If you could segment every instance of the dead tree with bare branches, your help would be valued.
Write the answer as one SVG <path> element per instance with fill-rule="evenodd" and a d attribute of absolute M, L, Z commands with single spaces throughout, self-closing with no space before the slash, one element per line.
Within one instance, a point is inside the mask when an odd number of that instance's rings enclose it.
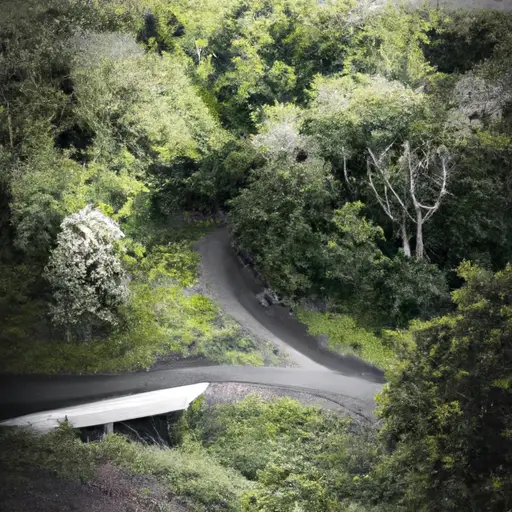
<path fill-rule="evenodd" d="M 424 260 L 424 247 L 423 226 L 439 208 L 444 198 L 448 192 L 447 187 L 452 168 L 449 155 L 445 147 L 434 148 L 430 144 L 412 150 L 408 141 L 403 145 L 403 152 L 398 161 L 394 162 L 390 155 L 393 145 L 388 146 L 378 157 L 370 148 L 367 163 L 368 178 L 370 186 L 376 198 L 386 215 L 399 227 L 403 250 L 407 257 L 411 256 L 408 227 L 411 223 L 416 225 L 416 240 L 415 255 L 418 260 Z"/>

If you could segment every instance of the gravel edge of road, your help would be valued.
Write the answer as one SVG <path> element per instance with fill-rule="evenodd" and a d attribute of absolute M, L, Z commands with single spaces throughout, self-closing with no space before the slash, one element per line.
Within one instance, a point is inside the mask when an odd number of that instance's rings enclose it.
<path fill-rule="evenodd" d="M 371 425 L 376 423 L 377 419 L 373 413 L 368 413 L 368 407 L 358 400 L 343 395 L 339 395 L 332 393 L 327 394 L 328 398 L 317 396 L 310 393 L 282 388 L 262 385 L 231 382 L 226 383 L 211 383 L 204 394 L 206 406 L 212 406 L 224 404 L 234 404 L 253 394 L 266 401 L 287 397 L 297 401 L 303 405 L 310 407 L 317 407 L 329 410 L 341 416 L 350 418 L 358 424 Z"/>

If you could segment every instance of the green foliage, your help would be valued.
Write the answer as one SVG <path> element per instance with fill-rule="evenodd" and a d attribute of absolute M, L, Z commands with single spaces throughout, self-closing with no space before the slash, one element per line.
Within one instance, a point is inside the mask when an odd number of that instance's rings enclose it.
<path fill-rule="evenodd" d="M 307 325 L 309 332 L 313 335 L 328 335 L 328 348 L 337 353 L 355 355 L 368 362 L 384 370 L 391 368 L 396 361 L 396 355 L 393 347 L 387 343 L 387 339 L 378 336 L 369 330 L 359 326 L 354 318 L 346 314 L 322 313 L 299 309 L 297 313 L 298 319 Z"/>
<path fill-rule="evenodd" d="M 394 502 L 396 510 L 459 510 L 461 501 L 474 510 L 503 510 L 510 499 L 512 458 L 507 437 L 512 424 L 510 412 L 511 396 L 509 387 L 511 360 L 510 343 L 512 270 L 510 266 L 495 274 L 466 262 L 459 267 L 459 276 L 467 282 L 452 296 L 457 305 L 457 313 L 413 326 L 415 347 L 379 398 L 380 413 L 385 425 L 380 435 L 392 451 L 380 464 L 372 477 L 379 481 L 382 491 L 374 499 Z"/>
<path fill-rule="evenodd" d="M 400 143 L 406 140 L 415 140 L 421 131 L 422 138 L 429 118 L 428 98 L 425 93 L 397 80 L 391 80 L 379 75 L 373 76 L 360 74 L 326 77 L 318 76 L 312 85 L 310 110 L 307 116 L 307 131 L 318 140 L 324 156 L 335 161 L 339 169 L 344 158 L 356 160 L 350 167 L 353 172 L 357 170 L 357 158 L 363 156 L 365 161 L 368 146 L 375 151 L 383 150 L 392 143 Z M 362 176 L 358 173 L 354 182 L 357 187 L 357 182 Z M 366 174 L 366 163 L 361 170 Z"/>
<path fill-rule="evenodd" d="M 311 431 L 320 426 L 320 415 L 317 411 L 304 408 L 294 401 L 286 399 L 275 402 L 264 402 L 255 395 L 236 405 L 227 405 L 217 406 L 213 412 L 204 412 L 200 425 L 200 433 L 211 453 L 215 454 L 223 463 L 238 470 L 248 478 L 252 480 L 256 480 L 258 471 L 264 468 L 271 458 L 273 452 L 279 443 L 290 443 L 297 439 L 301 439 L 306 443 L 311 437 Z"/>
<path fill-rule="evenodd" d="M 463 11 L 450 12 L 448 16 L 443 16 L 428 34 L 430 42 L 426 49 L 425 53 L 430 63 L 443 73 L 464 73 L 494 56 L 505 46 L 511 30 L 511 18 L 509 14 L 491 10 L 482 9 L 469 14 Z"/>
<path fill-rule="evenodd" d="M 189 443 L 177 449 L 170 449 L 154 447 L 141 447 L 119 436 L 111 435 L 101 442 L 92 445 L 93 452 L 96 456 L 112 460 L 121 467 L 140 474 L 154 475 L 168 485 L 173 492 L 191 502 L 192 509 L 201 512 L 226 510 L 236 512 L 239 508 L 239 497 L 253 486 L 235 471 L 222 467 L 198 445 Z"/>
<path fill-rule="evenodd" d="M 207 204 L 209 208 L 225 208 L 228 202 L 235 197 L 246 184 L 251 170 L 262 164 L 262 159 L 253 146 L 244 140 L 231 140 L 219 150 L 211 153 L 205 158 L 200 163 L 184 180 L 182 185 L 185 190 L 184 194 L 188 205 L 196 206 L 203 210 Z"/>
<path fill-rule="evenodd" d="M 321 264 L 315 262 L 320 254 L 315 248 L 322 244 L 322 233 L 317 230 L 325 225 L 329 214 L 329 203 L 333 195 L 331 187 L 332 180 L 324 163 L 315 160 L 298 163 L 292 161 L 282 160 L 268 164 L 254 173 L 251 184 L 232 202 L 230 217 L 232 228 L 240 248 L 255 255 L 255 261 L 258 268 L 277 290 L 291 296 L 305 293 L 310 289 Z"/>
<path fill-rule="evenodd" d="M 512 163 L 509 137 L 494 136 L 488 132 L 482 132 L 475 138 L 470 140 L 460 150 L 456 169 L 457 175 L 451 185 L 451 195 L 447 196 L 439 217 L 432 217 L 432 224 L 426 226 L 428 239 L 434 256 L 433 261 L 449 268 L 455 268 L 463 258 L 467 258 L 488 268 L 500 269 L 509 261 L 512 244 L 510 218 L 506 213 L 510 207 L 510 170 Z M 498 190 L 506 191 L 502 195 Z M 448 245 L 445 240 L 451 240 Z"/>
<path fill-rule="evenodd" d="M 387 260 L 378 292 L 379 310 L 387 317 L 383 324 L 392 327 L 406 327 L 411 319 L 417 318 L 427 319 L 450 309 L 450 300 L 445 276 L 436 265 L 404 257 L 401 252 L 392 259 Z"/>
<path fill-rule="evenodd" d="M 86 480 L 94 476 L 94 458 L 88 446 L 80 440 L 69 424 L 64 423 L 57 429 L 51 431 L 43 437 L 27 429 L 4 429 L 0 431 L 0 443 L 2 447 L 0 454 L 0 462 L 3 467 L 10 469 L 13 473 L 35 467 L 54 473 L 62 477 L 74 480 Z"/>
<path fill-rule="evenodd" d="M 207 448 L 187 444 L 173 451 L 143 449 L 116 437 L 84 448 L 62 430 L 44 439 L 46 452 L 37 451 L 35 440 L 24 437 L 38 464 L 56 470 L 65 450 L 70 456 L 63 469 L 84 479 L 97 459 L 107 454 L 131 470 L 160 475 L 200 510 L 335 511 L 381 508 L 397 511 L 454 510 L 463 503 L 476 510 L 503 510 L 510 493 L 510 384 L 508 347 L 510 268 L 491 274 L 509 263 L 512 246 L 510 163 L 512 17 L 508 14 L 452 13 L 389 6 L 369 12 L 359 2 L 302 0 L 125 0 L 27 2 L 4 1 L 0 8 L 0 276 L 0 369 L 18 372 L 98 372 L 145 369 L 159 361 L 197 356 L 228 364 L 271 364 L 277 360 L 269 346 L 258 344 L 212 302 L 195 292 L 198 257 L 192 246 L 215 222 L 192 223 L 192 217 L 226 208 L 237 248 L 251 256 L 260 275 L 289 303 L 302 298 L 321 299 L 333 307 L 327 314 L 298 311 L 313 334 L 327 334 L 332 350 L 351 353 L 387 370 L 391 381 L 381 398 L 383 442 L 390 452 L 383 458 L 373 441 L 351 435 L 346 424 L 291 402 L 264 404 L 254 399 L 200 415 L 195 431 Z M 63 219 L 89 204 L 117 222 L 125 234 L 122 264 L 130 278 L 131 298 L 122 308 L 121 323 L 81 345 L 65 344 L 47 322 L 49 288 L 41 278 Z M 424 230 L 426 263 L 405 258 L 396 245 L 396 223 L 385 218 L 368 182 L 368 148 L 378 154 L 389 146 L 390 172 L 397 171 L 398 151 L 406 140 L 415 148 L 447 146 L 455 166 L 441 207 Z M 447 275 L 458 311 L 432 321 L 449 310 Z M 489 270 L 465 264 L 456 278 L 451 270 L 468 258 Z M 401 193 L 412 185 L 403 172 L 397 185 Z M 250 476 L 254 485 L 215 461 Z M 0 454 L 14 464 L 13 449 Z M 381 188 L 386 201 L 392 193 L 387 185 Z"/>
<path fill-rule="evenodd" d="M 130 288 L 130 302 L 120 309 L 121 323 L 108 337 L 99 336 L 91 341 L 76 345 L 57 340 L 41 339 L 35 343 L 21 335 L 14 343 L 1 343 L 1 369 L 6 372 L 21 373 L 56 373 L 61 372 L 80 373 L 113 372 L 148 369 L 159 359 L 178 358 L 194 356 L 202 356 L 219 363 L 259 365 L 276 361 L 269 347 L 261 347 L 255 340 L 242 333 L 239 324 L 222 316 L 218 308 L 209 299 L 197 294 L 185 295 L 182 288 L 168 283 L 164 284 L 134 282 Z M 12 330 L 11 337 L 17 333 Z"/>
<path fill-rule="evenodd" d="M 424 80 L 433 70 L 424 55 L 423 48 L 429 43 L 428 34 L 437 23 L 439 14 L 433 10 L 427 11 L 420 9 L 412 10 L 404 6 L 399 7 L 389 4 L 367 17 L 361 30 L 356 34 L 354 43 L 345 62 L 344 68 L 346 73 L 360 72 L 372 75 L 380 74 L 391 80 L 398 80 L 403 83 L 415 86 L 421 85 Z"/>
<path fill-rule="evenodd" d="M 223 121 L 236 130 L 246 132 L 254 129 L 250 119 L 251 112 L 259 106 L 277 101 L 303 100 L 305 90 L 315 73 L 323 71 L 328 72 L 339 66 L 339 59 L 345 54 L 345 46 L 339 44 L 339 36 L 349 23 L 345 20 L 351 2 L 339 2 L 323 6 L 311 0 L 296 2 L 281 0 L 250 2 L 243 0 L 238 2 L 225 2 L 222 7 L 229 7 L 229 11 L 225 11 L 224 23 L 213 32 L 209 31 L 208 44 L 202 46 L 201 58 L 196 45 L 196 59 L 201 59 L 200 74 L 219 99 Z M 182 16 L 184 26 L 187 27 L 187 18 L 195 16 L 188 13 Z M 186 34 L 184 40 L 190 51 L 190 40 Z M 219 20 L 217 12 L 210 20 Z"/>
<path fill-rule="evenodd" d="M 378 450 L 371 432 L 364 432 L 360 437 L 350 432 L 348 421 L 315 408 L 307 407 L 287 398 L 265 401 L 255 396 L 249 396 L 237 404 L 219 405 L 212 408 L 203 408 L 189 415 L 194 435 L 202 439 L 206 449 L 228 467 L 236 468 L 250 479 L 256 481 L 256 487 L 244 496 L 242 511 L 258 510 L 270 512 L 287 511 L 345 511 L 358 509 L 350 504 L 353 482 L 368 469 Z"/>
<path fill-rule="evenodd" d="M 223 467 L 200 447 L 192 444 L 173 449 L 145 446 L 132 443 L 118 435 L 109 435 L 100 441 L 83 444 L 70 427 L 64 424 L 60 428 L 42 436 L 37 436 L 24 431 L 4 431 L 0 433 L 1 448 L 0 461 L 14 472 L 33 467 L 56 473 L 64 478 L 87 481 L 93 477 L 95 469 L 100 463 L 110 462 L 133 473 L 155 476 L 161 483 L 169 488 L 169 492 L 181 498 L 191 510 L 199 512 L 227 510 L 235 512 L 239 511 L 241 495 L 253 487 L 251 483 L 244 479 L 239 473 Z"/>
<path fill-rule="evenodd" d="M 152 282 L 168 282 L 185 287 L 191 286 L 196 282 L 197 276 L 197 268 L 200 258 L 198 253 L 193 250 L 192 243 L 187 241 L 172 242 L 165 246 L 158 245 L 153 247 L 149 253 L 141 261 L 137 271 L 141 273 L 145 278 Z"/>
<path fill-rule="evenodd" d="M 222 131 L 214 120 L 193 86 L 180 59 L 169 54 L 123 55 L 108 59 L 103 54 L 97 64 L 88 62 L 82 52 L 71 74 L 78 100 L 74 113 L 81 122 L 96 134 L 94 147 L 90 150 L 106 156 L 117 150 L 118 139 L 135 157 L 148 156 L 151 151 L 156 159 L 155 164 L 168 165 L 177 157 L 198 158 L 212 148 L 218 147 L 222 140 Z M 77 44 L 80 51 L 94 52 L 98 37 L 94 34 L 86 34 Z"/>
<path fill-rule="evenodd" d="M 360 309 L 364 308 L 364 303 L 375 298 L 375 283 L 382 275 L 386 259 L 378 247 L 377 242 L 384 238 L 382 229 L 360 215 L 364 205 L 360 202 L 345 203 L 341 209 L 335 211 L 333 219 L 334 232 L 327 243 L 325 258 L 327 263 L 326 280 L 324 286 L 329 296 L 346 303 L 350 301 L 355 308 Z"/>
<path fill-rule="evenodd" d="M 12 183 L 11 188 L 13 199 L 11 204 L 13 219 L 16 229 L 16 242 L 18 247 L 30 254 L 47 256 L 49 250 L 53 244 L 60 224 L 66 214 L 74 213 L 74 211 L 68 211 L 65 205 L 68 200 L 73 200 L 79 209 L 85 207 L 85 202 L 82 198 L 83 204 L 77 205 L 77 197 L 74 193 L 86 179 L 80 175 L 81 168 L 72 160 L 60 158 L 51 149 L 45 153 L 41 153 L 31 161 L 26 161 L 19 173 L 15 177 Z"/>

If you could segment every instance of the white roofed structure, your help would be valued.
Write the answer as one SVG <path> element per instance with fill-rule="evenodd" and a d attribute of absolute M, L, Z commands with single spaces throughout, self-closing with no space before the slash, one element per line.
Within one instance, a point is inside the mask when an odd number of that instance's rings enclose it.
<path fill-rule="evenodd" d="M 0 422 L 0 427 L 21 427 L 30 428 L 39 432 L 46 432 L 58 427 L 59 423 L 66 421 L 74 428 L 83 428 L 93 426 L 110 424 L 134 419 L 160 415 L 175 411 L 186 410 L 192 401 L 205 392 L 210 383 L 199 383 L 189 385 L 131 395 L 112 399 L 108 399 L 71 407 L 58 409 L 32 414 L 11 419 Z"/>

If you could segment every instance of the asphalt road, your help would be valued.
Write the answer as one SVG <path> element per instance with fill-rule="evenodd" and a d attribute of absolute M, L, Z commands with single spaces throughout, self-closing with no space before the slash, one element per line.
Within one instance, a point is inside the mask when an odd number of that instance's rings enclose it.
<path fill-rule="evenodd" d="M 289 356 L 293 363 L 300 368 L 314 370 L 323 370 L 327 369 L 351 376 L 374 382 L 383 382 L 383 372 L 376 368 L 354 357 L 334 354 L 326 350 L 318 339 L 309 335 L 305 326 L 292 316 L 287 308 L 277 305 L 262 307 L 255 296 L 264 288 L 254 276 L 250 269 L 242 265 L 231 247 L 228 230 L 224 226 L 205 238 L 197 245 L 202 258 L 201 271 L 201 283 L 211 297 L 216 301 L 245 328 L 258 338 L 265 341 L 270 341 Z"/>
<path fill-rule="evenodd" d="M 268 385 L 281 388 L 307 392 L 336 401 L 365 415 L 370 415 L 374 405 L 374 395 L 381 388 L 379 384 L 325 370 L 308 370 L 293 368 L 254 367 L 234 366 L 208 366 L 202 367 L 177 369 L 116 375 L 53 376 L 0 376 L 0 419 L 6 419 L 31 413 L 71 406 L 113 397 L 204 382 L 237 382 Z"/>
<path fill-rule="evenodd" d="M 202 256 L 201 283 L 223 308 L 259 339 L 270 341 L 288 354 L 297 367 L 289 368 L 226 366 L 185 367 L 149 372 L 128 373 L 118 375 L 0 376 L 0 420 L 17 416 L 131 394 L 203 382 L 234 382 L 258 384 L 305 392 L 334 401 L 356 413 L 369 417 L 375 405 L 374 396 L 384 381 L 381 371 L 355 358 L 335 355 L 326 352 L 315 338 L 309 336 L 304 325 L 291 316 L 286 308 L 279 306 L 264 308 L 258 302 L 255 295 L 263 288 L 250 270 L 242 266 L 231 247 L 227 228 L 222 228 L 207 237 L 200 243 L 198 248 Z"/>

